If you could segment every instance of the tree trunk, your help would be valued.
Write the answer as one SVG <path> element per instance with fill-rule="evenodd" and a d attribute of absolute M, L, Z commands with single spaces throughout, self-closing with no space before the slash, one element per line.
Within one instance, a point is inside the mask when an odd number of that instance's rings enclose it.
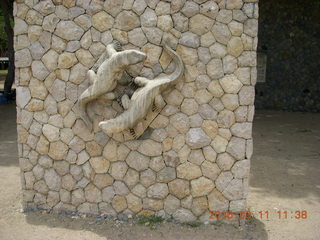
<path fill-rule="evenodd" d="M 14 56 L 14 36 L 13 29 L 10 23 L 10 19 L 14 18 L 13 17 L 12 8 L 13 10 L 13 1 L 9 0 L 0 0 L 0 7 L 2 8 L 5 22 L 5 31 L 7 35 L 8 39 L 8 55 L 9 61 L 8 70 L 8 74 L 7 74 L 4 86 L 4 95 L 8 97 L 11 93 L 12 86 L 14 82 L 15 77 Z"/>

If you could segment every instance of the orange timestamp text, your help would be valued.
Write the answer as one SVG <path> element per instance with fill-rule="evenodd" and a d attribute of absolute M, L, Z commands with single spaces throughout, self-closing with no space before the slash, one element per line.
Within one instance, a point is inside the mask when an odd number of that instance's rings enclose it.
<path fill-rule="evenodd" d="M 209 219 L 231 219 L 237 217 L 238 215 L 240 219 L 254 219 L 254 218 L 262 220 L 269 220 L 272 216 L 276 218 L 277 219 L 306 219 L 308 218 L 308 214 L 307 210 L 297 210 L 293 211 L 285 210 L 271 211 L 267 210 L 255 211 L 251 211 L 247 210 L 249 211 L 243 211 L 236 213 L 232 211 L 210 211 L 211 215 L 210 214 Z"/>

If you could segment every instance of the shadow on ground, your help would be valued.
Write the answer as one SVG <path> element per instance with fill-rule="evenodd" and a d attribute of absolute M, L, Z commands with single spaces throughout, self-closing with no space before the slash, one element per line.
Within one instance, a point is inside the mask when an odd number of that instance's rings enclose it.
<path fill-rule="evenodd" d="M 195 228 L 172 223 L 160 223 L 155 229 L 151 229 L 150 227 L 138 225 L 132 225 L 129 223 L 116 223 L 115 221 L 109 220 L 93 223 L 95 219 L 70 219 L 70 217 L 51 215 L 41 215 L 38 213 L 28 213 L 26 216 L 27 223 L 33 225 L 43 225 L 55 229 L 66 228 L 73 231 L 88 232 L 94 233 L 103 239 L 119 239 L 123 240 L 128 239 L 134 240 L 143 239 L 150 239 L 154 240 L 161 239 L 188 240 L 197 240 L 222 239 L 220 240 L 242 239 L 249 240 L 254 239 L 265 240 L 269 238 L 262 222 L 256 219 L 247 222 L 244 226 L 238 227 L 227 223 L 218 225 L 202 225 Z M 101 238 L 93 238 L 97 240 Z"/>
<path fill-rule="evenodd" d="M 250 187 L 265 194 L 272 195 L 283 198 L 305 198 L 311 195 L 320 199 L 319 177 L 320 173 L 320 114 L 267 111 L 257 111 L 255 118 L 253 131 L 254 147 L 254 154 L 251 163 L 251 170 Z"/>
<path fill-rule="evenodd" d="M 0 122 L 0 166 L 18 166 L 18 158 L 17 141 L 16 118 L 16 112 L 15 103 L 10 103 L 12 104 L 0 105 L 0 117 L 1 115 Z"/>

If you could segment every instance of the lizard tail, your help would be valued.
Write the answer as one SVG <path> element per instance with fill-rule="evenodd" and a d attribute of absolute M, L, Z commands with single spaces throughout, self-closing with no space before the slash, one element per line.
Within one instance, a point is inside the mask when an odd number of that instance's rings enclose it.
<path fill-rule="evenodd" d="M 89 89 L 88 89 L 84 91 L 79 98 L 77 105 L 78 105 L 78 114 L 81 119 L 86 123 L 87 127 L 91 130 L 92 128 L 92 122 L 87 113 L 86 109 L 87 103 L 88 103 L 94 99 L 96 97 L 91 95 Z"/>
<path fill-rule="evenodd" d="M 166 44 L 165 43 L 164 48 L 166 51 L 170 56 L 172 58 L 176 65 L 175 71 L 167 77 L 170 79 L 170 82 L 173 82 L 183 76 L 184 70 L 184 64 L 180 56 L 171 48 Z"/>

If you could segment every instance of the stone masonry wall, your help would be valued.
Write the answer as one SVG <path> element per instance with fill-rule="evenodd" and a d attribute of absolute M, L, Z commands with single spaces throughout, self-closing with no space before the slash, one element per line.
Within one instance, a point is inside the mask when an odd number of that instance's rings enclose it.
<path fill-rule="evenodd" d="M 260 1 L 259 38 L 259 42 L 258 49 L 264 51 L 268 58 L 267 62 L 266 83 L 258 83 L 256 86 L 257 95 L 255 104 L 257 108 L 268 109 L 275 109 L 297 111 L 320 112 L 320 70 L 319 66 L 320 52 L 320 2 L 316 0 L 278 0 L 266 1 Z"/>
<path fill-rule="evenodd" d="M 254 111 L 254 87 L 256 80 L 256 60 L 258 4 L 256 0 L 217 0 L 213 1 L 199 0 L 105 0 L 51 0 L 16 0 L 14 5 L 16 65 L 18 142 L 24 208 L 42 208 L 52 210 L 111 215 L 124 214 L 160 215 L 181 221 L 208 220 L 210 210 L 229 210 L 237 212 L 245 208 L 248 191 L 248 180 L 252 147 L 252 123 Z M 86 74 L 104 51 L 106 46 L 114 40 L 120 41 L 125 49 L 140 49 L 149 55 L 144 63 L 132 67 L 127 71 L 133 76 L 146 76 L 152 78 L 163 72 L 170 73 L 176 68 L 166 53 L 162 51 L 162 41 L 166 42 L 181 55 L 186 67 L 184 78 L 164 96 L 167 104 L 140 140 L 128 140 L 123 133 L 108 136 L 98 128 L 99 121 L 115 117 L 123 109 L 115 102 L 108 102 L 102 97 L 88 106 L 89 114 L 94 120 L 94 130 L 89 131 L 83 121 L 77 118 L 76 102 L 79 96 L 89 85 Z"/>

